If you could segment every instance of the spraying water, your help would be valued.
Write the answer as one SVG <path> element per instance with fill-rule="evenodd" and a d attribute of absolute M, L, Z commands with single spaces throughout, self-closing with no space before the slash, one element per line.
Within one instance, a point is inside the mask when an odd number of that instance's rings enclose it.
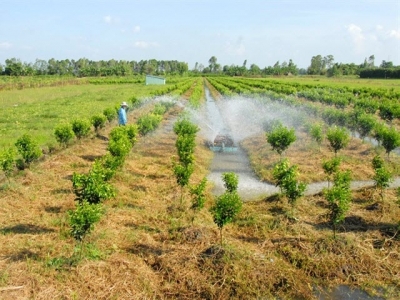
<path fill-rule="evenodd" d="M 214 184 L 213 192 L 216 196 L 222 194 L 225 190 L 222 179 L 223 172 L 233 172 L 237 174 L 239 178 L 238 192 L 244 201 L 262 199 L 270 195 L 278 193 L 279 189 L 275 185 L 265 182 L 260 181 L 252 169 L 247 154 L 239 147 L 239 143 L 243 140 L 255 135 L 264 134 L 266 124 L 272 121 L 277 120 L 286 126 L 296 128 L 300 127 L 308 117 L 306 113 L 301 111 L 297 108 L 293 108 L 276 102 L 271 102 L 266 99 L 261 99 L 238 96 L 230 98 L 224 98 L 216 101 L 212 98 L 208 89 L 205 90 L 206 100 L 205 105 L 198 110 L 192 110 L 191 115 L 192 121 L 198 125 L 200 129 L 199 134 L 211 142 L 219 135 L 228 135 L 233 138 L 234 143 L 238 150 L 234 152 L 215 152 L 213 160 L 210 167 L 210 173 L 207 179 Z M 327 181 L 308 184 L 304 195 L 313 195 L 319 193 L 328 186 Z M 353 181 L 351 185 L 351 189 L 359 189 L 365 187 L 369 187 L 374 185 L 374 181 Z M 395 178 L 390 187 L 396 187 L 400 186 L 400 178 Z"/>

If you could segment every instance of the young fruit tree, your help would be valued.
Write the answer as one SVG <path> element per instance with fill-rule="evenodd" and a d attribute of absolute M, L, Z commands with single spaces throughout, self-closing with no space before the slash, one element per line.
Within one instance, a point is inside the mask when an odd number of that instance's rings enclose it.
<path fill-rule="evenodd" d="M 400 146 L 400 133 L 393 127 L 389 128 L 385 128 L 387 129 L 382 131 L 382 146 L 384 147 L 388 157 L 389 159 L 390 152 L 394 150 L 396 148 Z"/>
<path fill-rule="evenodd" d="M 315 123 L 310 126 L 309 133 L 311 137 L 319 146 L 320 147 L 323 140 L 323 128 L 321 124 L 319 123 Z"/>
<path fill-rule="evenodd" d="M 299 182 L 297 178 L 299 174 L 297 165 L 289 166 L 289 162 L 286 158 L 275 165 L 273 172 L 273 176 L 276 181 L 276 186 L 279 186 L 282 194 L 286 196 L 288 202 L 291 206 L 291 217 L 293 217 L 295 207 L 297 200 L 303 196 L 306 188 L 306 184 Z"/>
<path fill-rule="evenodd" d="M 100 129 L 104 127 L 106 123 L 107 119 L 104 115 L 100 114 L 102 115 L 96 115 L 91 118 L 91 122 L 94 128 L 96 133 L 98 133 Z"/>
<path fill-rule="evenodd" d="M 242 207 L 242 201 L 235 188 L 233 192 L 225 191 L 225 193 L 216 198 L 216 200 L 213 206 L 210 211 L 212 212 L 214 222 L 218 227 L 220 231 L 220 240 L 221 246 L 223 241 L 222 232 L 224 226 L 229 223 L 232 222 L 237 215 L 240 211 Z M 230 173 L 234 175 L 222 176 L 226 187 L 226 182 L 224 181 L 228 178 L 231 179 L 237 175 L 235 173 Z"/>
<path fill-rule="evenodd" d="M 194 213 L 192 219 L 192 224 L 194 220 L 194 214 L 199 211 L 203 208 L 206 200 L 205 192 L 207 181 L 208 180 L 204 177 L 200 183 L 194 186 L 190 187 L 190 193 L 192 196 L 192 202 L 191 209 L 192 209 Z"/>
<path fill-rule="evenodd" d="M 348 132 L 344 127 L 340 127 L 334 126 L 330 128 L 329 127 L 327 134 L 327 138 L 330 144 L 331 149 L 335 152 L 335 156 L 337 156 L 338 151 L 346 147 L 350 141 L 350 137 Z"/>
<path fill-rule="evenodd" d="M 290 145 L 296 140 L 296 137 L 294 129 L 289 129 L 286 127 L 282 125 L 277 125 L 279 126 L 274 127 L 271 132 L 266 133 L 267 141 L 272 147 L 273 150 L 277 151 L 277 152 L 281 157 L 283 152 L 287 150 Z"/>
<path fill-rule="evenodd" d="M 78 119 L 72 121 L 72 129 L 74 133 L 78 140 L 82 139 L 84 137 L 88 136 L 89 132 L 90 134 L 91 125 L 89 121 L 87 120 L 82 119 L 78 120 Z"/>
<path fill-rule="evenodd" d="M 55 137 L 57 141 L 62 147 L 66 148 L 69 142 L 73 139 L 75 135 L 71 124 L 60 124 L 58 125 L 57 125 L 54 131 Z"/>
<path fill-rule="evenodd" d="M 83 174 L 73 173 L 72 181 L 73 185 L 74 192 L 76 196 L 76 200 L 80 203 L 86 201 L 90 204 L 98 204 L 105 200 L 106 200 L 115 196 L 115 190 L 112 185 L 105 181 L 102 173 L 100 172 L 91 171 L 87 174 Z"/>
<path fill-rule="evenodd" d="M 347 211 L 349 210 L 351 198 L 350 181 L 351 183 L 351 175 L 350 171 L 346 171 L 342 172 L 337 172 L 334 177 L 334 184 L 332 188 L 324 190 L 325 197 L 329 204 L 329 217 L 330 221 L 333 226 L 334 238 L 336 238 L 337 227 L 344 219 Z"/>
<path fill-rule="evenodd" d="M 22 168 L 29 167 L 32 162 L 41 157 L 42 153 L 42 152 L 37 143 L 33 140 L 31 136 L 27 134 L 25 134 L 22 136 L 16 141 L 15 146 L 16 146 L 19 153 L 22 157 L 23 161 L 17 161 L 18 164 L 20 168 Z"/>
<path fill-rule="evenodd" d="M 174 124 L 174 131 L 177 135 L 177 139 L 175 144 L 177 151 L 179 161 L 174 163 L 174 173 L 178 184 L 181 188 L 181 204 L 183 199 L 183 188 L 189 184 L 189 180 L 194 170 L 194 156 L 196 133 L 198 131 L 198 127 L 196 125 L 185 119 L 181 119 Z"/>
<path fill-rule="evenodd" d="M 100 219 L 103 212 L 101 204 L 91 204 L 86 201 L 82 202 L 77 204 L 76 209 L 68 212 L 70 229 L 71 236 L 79 243 L 80 249 L 80 259 L 83 251 L 83 245 L 85 237 L 93 230 L 94 226 Z"/>
<path fill-rule="evenodd" d="M 332 175 L 338 172 L 341 161 L 341 158 L 337 157 L 335 157 L 331 159 L 322 163 L 322 166 L 324 171 L 327 176 L 328 186 L 328 190 L 330 187 L 330 183 Z"/>
<path fill-rule="evenodd" d="M 375 173 L 373 177 L 373 179 L 375 183 L 375 188 L 380 190 L 379 191 L 382 203 L 384 200 L 384 190 L 389 187 L 390 182 L 393 180 L 391 173 L 388 171 L 382 158 L 378 155 L 373 158 L 372 163 L 373 168 Z"/>
<path fill-rule="evenodd" d="M 10 149 L 4 150 L 0 153 L 0 166 L 5 175 L 9 182 L 10 182 L 10 177 L 13 171 L 15 166 L 15 162 L 14 158 L 15 154 L 13 149 L 9 148 Z"/>

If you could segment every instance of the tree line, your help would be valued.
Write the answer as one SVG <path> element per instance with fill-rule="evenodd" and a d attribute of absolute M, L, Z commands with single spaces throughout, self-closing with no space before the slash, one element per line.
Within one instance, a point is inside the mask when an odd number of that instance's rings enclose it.
<path fill-rule="evenodd" d="M 364 62 L 358 65 L 354 63 L 343 63 L 335 62 L 333 55 L 321 56 L 323 55 L 316 55 L 311 58 L 310 64 L 306 69 L 302 68 L 298 68 L 292 59 L 283 62 L 277 61 L 273 66 L 269 66 L 262 68 L 255 64 L 248 65 L 245 59 L 242 65 L 228 65 L 222 66 L 218 62 L 216 57 L 212 56 L 209 60 L 207 66 L 197 62 L 192 70 L 189 70 L 188 63 L 175 60 L 158 60 L 154 59 L 137 61 L 115 60 L 116 59 L 95 61 L 85 58 L 81 58 L 77 60 L 70 59 L 58 60 L 51 58 L 49 61 L 38 59 L 33 63 L 27 63 L 15 58 L 5 59 L 5 65 L 0 64 L 0 74 L 8 76 L 24 76 L 47 75 L 86 77 L 117 76 L 144 75 L 144 74 L 159 75 L 185 75 L 214 74 L 230 76 L 266 76 L 297 75 L 321 75 L 330 77 L 334 77 L 352 75 L 357 75 L 363 78 L 400 78 L 400 66 L 394 66 L 392 62 L 388 61 L 383 61 L 379 66 L 375 66 L 375 56 L 373 55 L 364 59 Z"/>
<path fill-rule="evenodd" d="M 155 60 L 155 59 L 136 61 L 116 60 L 112 59 L 107 61 L 103 60 L 97 61 L 90 60 L 86 58 L 81 58 L 77 60 L 71 60 L 67 59 L 61 60 L 57 60 L 53 58 L 47 61 L 38 59 L 33 63 L 27 63 L 15 58 L 5 59 L 5 65 L 0 64 L 0 74 L 8 76 L 24 76 L 47 75 L 70 76 L 85 77 L 108 76 L 124 76 L 148 74 L 159 75 L 169 74 L 172 75 L 184 75 L 188 70 L 188 64 L 184 62 L 180 62 L 175 60 Z"/>

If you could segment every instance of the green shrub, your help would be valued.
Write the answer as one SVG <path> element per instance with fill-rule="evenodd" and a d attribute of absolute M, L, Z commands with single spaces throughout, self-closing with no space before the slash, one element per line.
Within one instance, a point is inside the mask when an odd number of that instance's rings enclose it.
<path fill-rule="evenodd" d="M 108 145 L 107 150 L 114 156 L 123 158 L 127 156 L 131 150 L 132 146 L 131 142 L 126 134 L 125 134 L 117 139 L 110 139 Z"/>
<path fill-rule="evenodd" d="M 91 172 L 97 174 L 102 177 L 103 181 L 109 181 L 115 174 L 118 169 L 122 166 L 123 162 L 123 158 L 116 156 L 114 156 L 109 153 L 108 153 L 96 160 L 92 167 Z"/>
<path fill-rule="evenodd" d="M 203 178 L 201 182 L 197 185 L 190 188 L 190 192 L 193 197 L 191 209 L 193 209 L 195 211 L 202 209 L 204 206 L 206 198 L 205 195 L 205 191 L 207 180 L 206 178 Z"/>
<path fill-rule="evenodd" d="M 42 152 L 38 145 L 28 134 L 25 134 L 19 138 L 16 142 L 15 145 L 17 147 L 18 153 L 22 156 L 23 162 L 22 160 L 23 166 L 19 166 L 22 167 L 29 166 L 33 161 L 41 157 L 42 153 Z"/>
<path fill-rule="evenodd" d="M 89 135 L 91 125 L 89 121 L 85 120 L 81 119 L 83 120 L 73 120 L 72 123 L 72 129 L 75 135 L 78 139 L 80 139 Z"/>
<path fill-rule="evenodd" d="M 361 139 L 363 139 L 363 140 L 369 135 L 370 135 L 375 126 L 376 120 L 373 116 L 365 113 L 363 114 L 361 114 L 358 118 L 357 125 L 357 129 L 360 135 Z"/>
<path fill-rule="evenodd" d="M 0 166 L 6 177 L 9 180 L 10 177 L 13 170 L 14 170 L 15 164 L 15 158 L 14 160 L 15 154 L 12 148 L 5 150 L 0 153 Z"/>
<path fill-rule="evenodd" d="M 336 234 L 337 226 L 344 220 L 346 213 L 350 208 L 351 194 L 350 186 L 351 178 L 351 174 L 348 170 L 344 172 L 338 172 L 335 174 L 333 187 L 324 191 L 325 197 L 329 204 L 329 218 L 332 225 L 333 225 L 334 235 L 336 238 Z"/>
<path fill-rule="evenodd" d="M 217 198 L 214 205 L 211 209 L 211 214 L 212 212 L 214 222 L 220 230 L 220 242 L 222 246 L 222 230 L 225 225 L 233 221 L 234 219 L 240 211 L 242 207 L 242 201 L 237 192 L 230 193 L 226 192 Z"/>
<path fill-rule="evenodd" d="M 55 137 L 58 143 L 62 146 L 66 147 L 71 140 L 72 140 L 74 136 L 74 132 L 71 124 L 59 124 L 55 129 L 54 131 Z"/>
<path fill-rule="evenodd" d="M 143 136 L 153 131 L 157 128 L 160 123 L 162 119 L 162 116 L 156 114 L 150 113 L 140 117 L 137 122 L 138 129 L 140 134 Z"/>
<path fill-rule="evenodd" d="M 196 134 L 199 130 L 198 126 L 192 123 L 187 119 L 182 119 L 176 122 L 175 123 L 173 129 L 175 134 L 180 135 L 196 135 Z"/>
<path fill-rule="evenodd" d="M 86 201 L 91 204 L 97 204 L 103 201 L 115 196 L 115 191 L 113 187 L 108 183 L 104 179 L 101 173 L 90 172 L 87 174 L 80 174 L 74 173 L 72 179 L 73 186 L 74 192 L 76 196 L 76 200 L 80 203 Z"/>
<path fill-rule="evenodd" d="M 136 144 L 138 135 L 139 134 L 139 130 L 137 125 L 135 124 L 125 125 L 126 132 L 130 141 L 132 145 L 132 147 Z"/>
<path fill-rule="evenodd" d="M 271 132 L 267 133 L 266 134 L 267 138 L 267 142 L 271 145 L 273 150 L 277 151 L 277 152 L 280 156 L 296 139 L 296 137 L 294 129 L 290 129 L 290 130 L 286 127 L 282 125 L 275 127 Z"/>
<path fill-rule="evenodd" d="M 154 108 L 153 111 L 154 114 L 158 115 L 162 115 L 167 111 L 166 107 L 162 104 L 161 103 L 157 103 Z"/>
<path fill-rule="evenodd" d="M 392 174 L 388 171 L 382 158 L 378 155 L 377 155 L 373 158 L 372 163 L 372 165 L 374 169 L 375 175 L 374 173 L 373 180 L 375 181 L 375 185 L 376 189 L 379 189 L 382 202 L 384 199 L 384 191 L 389 185 L 392 180 Z"/>
<path fill-rule="evenodd" d="M 318 123 L 315 123 L 311 125 L 310 130 L 309 132 L 312 139 L 316 141 L 318 145 L 322 145 L 321 144 L 323 140 L 323 129 L 322 125 Z"/>
<path fill-rule="evenodd" d="M 334 151 L 336 157 L 338 151 L 342 149 L 347 146 L 350 140 L 350 137 L 348 132 L 344 127 L 340 127 L 334 126 L 330 128 L 329 129 L 327 133 L 327 138 L 330 144 L 331 149 Z"/>
<path fill-rule="evenodd" d="M 194 170 L 194 166 L 191 164 L 185 165 L 179 164 L 175 164 L 174 167 L 174 174 L 176 178 L 178 185 L 182 188 L 188 185 L 189 183 L 190 176 L 191 176 Z"/>
<path fill-rule="evenodd" d="M 338 157 L 335 157 L 331 159 L 322 163 L 323 171 L 324 169 L 325 174 L 327 174 L 328 185 L 328 189 L 330 187 L 330 183 L 331 177 L 332 175 L 338 172 L 341 161 L 342 160 Z"/>
<path fill-rule="evenodd" d="M 113 108 L 108 108 L 104 109 L 103 113 L 106 118 L 109 121 L 107 122 L 112 122 L 113 120 L 117 118 L 117 114 L 115 109 Z"/>
<path fill-rule="evenodd" d="M 73 238 L 81 243 L 83 241 L 85 236 L 93 230 L 94 224 L 100 220 L 102 213 L 102 209 L 101 205 L 97 204 L 91 204 L 86 201 L 82 201 L 84 202 L 79 203 L 74 211 L 68 211 L 69 219 L 69 223 L 71 228 L 70 231 Z"/>
<path fill-rule="evenodd" d="M 231 172 L 226 172 L 222 174 L 222 177 L 226 191 L 230 193 L 237 192 L 239 180 L 237 175 L 235 173 Z"/>
<path fill-rule="evenodd" d="M 105 116 L 103 115 L 96 115 L 91 118 L 92 125 L 94 126 L 96 132 L 100 131 L 99 130 L 99 129 L 104 128 L 105 125 L 107 120 Z"/>
<path fill-rule="evenodd" d="M 393 127 L 382 131 L 382 138 L 381 143 L 382 141 L 382 146 L 384 147 L 386 152 L 389 158 L 389 156 L 391 151 L 400 146 L 400 133 Z"/>
<path fill-rule="evenodd" d="M 306 188 L 306 184 L 302 183 L 297 180 L 298 174 L 298 169 L 297 165 L 289 166 L 289 162 L 286 158 L 275 165 L 273 172 L 273 176 L 276 181 L 276 186 L 279 186 L 280 190 L 286 196 L 288 201 L 292 208 L 292 215 L 296 203 L 299 198 L 303 196 Z"/>

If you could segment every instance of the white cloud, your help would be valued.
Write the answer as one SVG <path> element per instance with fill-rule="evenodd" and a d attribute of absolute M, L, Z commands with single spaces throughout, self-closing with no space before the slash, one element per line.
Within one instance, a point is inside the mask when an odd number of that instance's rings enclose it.
<path fill-rule="evenodd" d="M 137 48 L 147 49 L 148 48 L 158 47 L 159 46 L 158 43 L 154 42 L 136 41 L 138 42 L 135 42 L 134 46 Z"/>
<path fill-rule="evenodd" d="M 394 37 L 395 39 L 399 39 L 400 41 L 400 30 L 391 30 L 389 34 L 390 37 Z"/>
<path fill-rule="evenodd" d="M 112 20 L 111 16 L 105 16 L 103 19 L 105 23 L 106 23 L 110 24 L 112 21 Z"/>
<path fill-rule="evenodd" d="M 364 40 L 365 42 L 366 38 L 362 31 L 362 29 L 358 26 L 354 24 L 349 24 L 351 25 L 347 26 L 347 30 L 350 35 L 355 46 L 357 52 L 361 51 L 364 45 Z"/>
<path fill-rule="evenodd" d="M 140 26 L 135 26 L 133 30 L 133 32 L 137 33 L 140 32 L 141 29 Z"/>
<path fill-rule="evenodd" d="M 108 16 L 104 16 L 103 19 L 103 21 L 108 24 L 116 24 L 120 23 L 120 19 L 107 15 Z"/>
<path fill-rule="evenodd" d="M 0 45 L 0 49 L 10 49 L 12 46 L 12 44 L 8 42 L 1 42 Z"/>

